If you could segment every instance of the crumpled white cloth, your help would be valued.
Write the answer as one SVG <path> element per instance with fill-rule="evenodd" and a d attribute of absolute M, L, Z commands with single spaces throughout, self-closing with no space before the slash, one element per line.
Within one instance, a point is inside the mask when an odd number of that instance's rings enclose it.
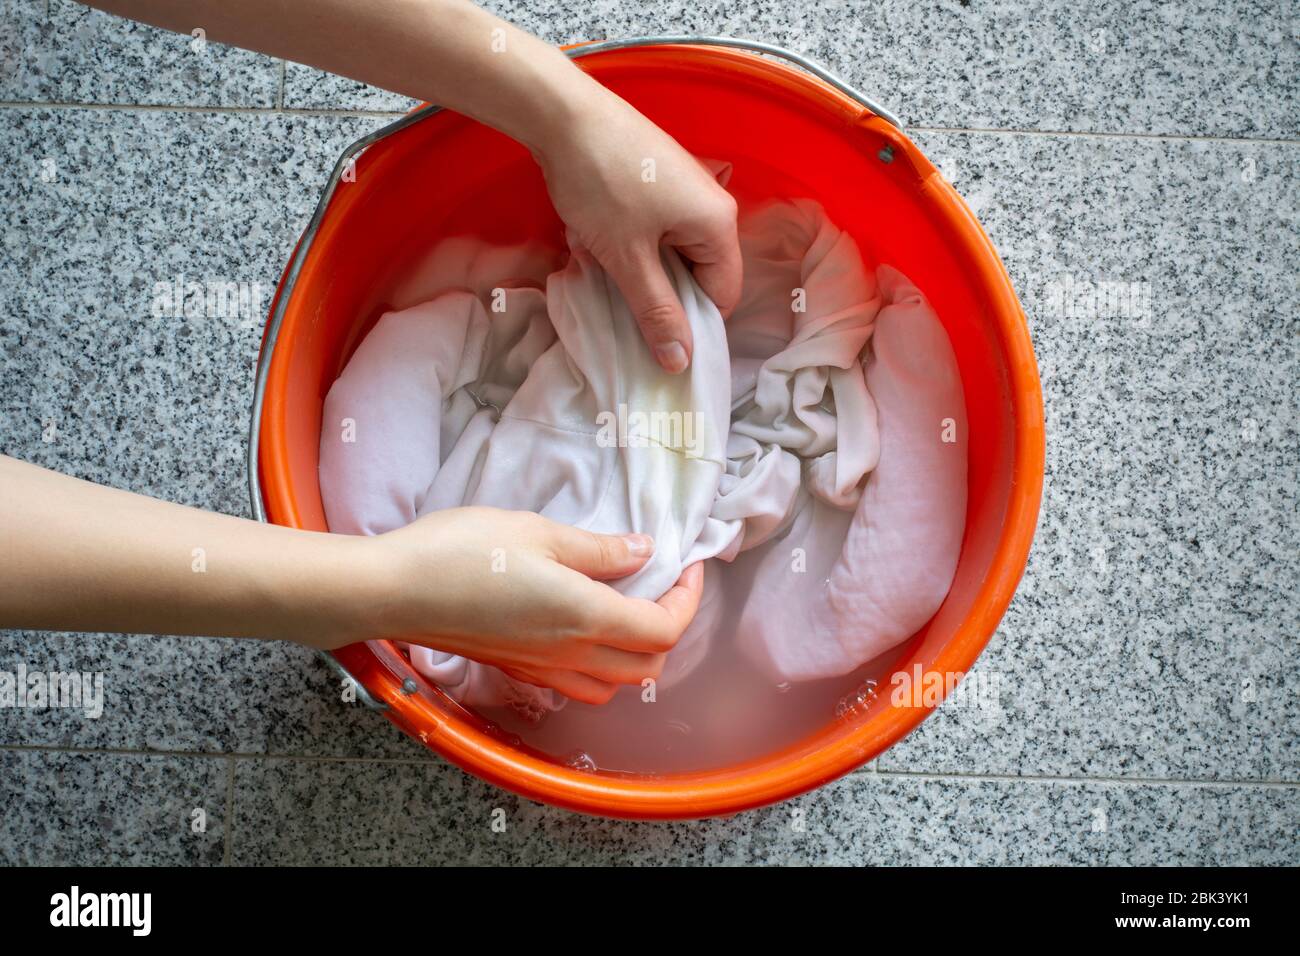
<path fill-rule="evenodd" d="M 965 406 L 955 355 L 944 329 L 918 290 L 899 272 L 883 265 L 876 273 L 878 303 L 864 375 L 859 364 L 843 373 L 827 356 L 838 438 L 836 448 L 812 459 L 803 458 L 804 485 L 794 490 L 783 533 L 763 550 L 740 620 L 736 636 L 744 653 L 778 682 L 806 681 L 848 673 L 910 637 L 930 619 L 946 597 L 955 572 L 965 526 L 967 444 Z M 762 425 L 781 418 L 752 412 L 741 419 L 748 431 L 755 416 Z M 805 365 L 792 378 L 810 374 Z"/>
<path fill-rule="evenodd" d="M 674 252 L 661 256 L 695 334 L 692 366 L 678 377 L 660 370 L 614 283 L 584 249 L 574 248 L 565 267 L 545 275 L 552 259 L 539 247 L 490 248 L 472 239 L 446 240 L 403 296 L 433 295 L 428 301 L 384 315 L 360 345 L 324 401 L 320 466 L 321 493 L 331 531 L 375 535 L 435 509 L 473 504 L 534 511 L 561 522 L 605 533 L 643 532 L 655 537 L 656 551 L 644 569 L 612 585 L 628 595 L 657 599 L 693 561 L 753 551 L 757 566 L 738 632 L 743 651 L 778 683 L 846 673 L 910 635 L 932 615 L 946 595 L 960 547 L 965 511 L 965 415 L 956 363 L 945 332 L 918 291 L 893 269 L 865 270 L 856 245 L 813 201 L 768 203 L 740 220 L 745 279 L 741 302 L 726 325 Z M 563 704 L 560 695 L 513 680 L 494 667 L 413 645 L 412 664 L 467 706 L 508 705 L 534 720 Z M 721 622 L 720 578 L 728 566 L 708 561 L 701 610 L 666 662 L 659 689 L 678 683 L 703 659 Z"/>
<path fill-rule="evenodd" d="M 687 373 L 672 376 L 658 367 L 614 283 L 584 249 L 574 249 L 566 266 L 545 279 L 545 294 L 524 271 L 543 257 L 527 246 L 495 259 L 494 266 L 513 278 L 495 291 L 476 288 L 478 254 L 459 239 L 437 260 L 441 280 L 453 288 L 428 302 L 384 315 L 363 341 L 325 398 L 319 475 L 322 499 L 331 531 L 373 535 L 402 526 L 435 509 L 476 504 L 533 511 L 563 523 L 606 534 L 638 530 L 655 538 L 655 553 L 642 569 L 612 585 L 630 596 L 656 599 L 671 587 L 685 566 L 716 554 L 735 538 L 740 522 L 713 518 L 710 511 L 723 470 L 730 411 L 729 365 L 723 319 L 674 252 L 664 251 L 663 263 L 692 320 L 696 357 Z M 428 648 L 411 646 L 412 664 L 467 706 L 508 705 L 533 718 L 563 704 L 559 695 L 510 679 L 498 669 Z M 660 687 L 684 670 L 692 640 L 684 638 Z M 670 419 L 662 426 L 637 413 L 666 412 Z"/>

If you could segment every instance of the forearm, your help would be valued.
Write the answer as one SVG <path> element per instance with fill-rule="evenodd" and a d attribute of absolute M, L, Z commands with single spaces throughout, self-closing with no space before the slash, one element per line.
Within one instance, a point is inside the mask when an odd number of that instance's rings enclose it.
<path fill-rule="evenodd" d="M 367 602 L 373 562 L 368 539 L 299 531 L 194 509 L 96 485 L 0 456 L 0 628 L 20 628 L 294 639 L 323 646 L 345 642 L 358 606 Z"/>
<path fill-rule="evenodd" d="M 421 99 L 436 102 L 497 128 L 537 151 L 595 100 L 610 95 L 574 67 L 560 51 L 463 0 L 132 0 L 87 0 L 93 7 L 183 33 L 202 27 L 208 39 L 288 59 Z"/>

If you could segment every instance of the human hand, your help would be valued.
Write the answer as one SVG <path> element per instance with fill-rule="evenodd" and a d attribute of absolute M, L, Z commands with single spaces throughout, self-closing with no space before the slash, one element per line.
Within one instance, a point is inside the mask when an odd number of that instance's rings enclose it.
<path fill-rule="evenodd" d="M 559 50 L 463 0 L 433 0 L 358 4 L 351 0 L 191 0 L 179 5 L 169 0 L 87 0 L 93 5 L 184 33 L 203 22 L 208 38 L 313 66 L 459 111 L 506 133 L 527 146 L 539 160 L 556 211 L 618 285 L 662 367 L 676 373 L 688 367 L 694 343 L 682 307 L 659 261 L 661 242 L 673 247 L 692 265 L 696 281 L 726 316 L 739 300 L 742 272 L 734 200 L 688 152 L 630 105 L 581 71 Z M 654 160 L 654 181 L 642 179 L 643 163 Z"/>
<path fill-rule="evenodd" d="M 441 510 L 389 533 L 367 539 L 373 598 L 360 608 L 356 633 L 335 634 L 329 645 L 338 646 L 363 638 L 383 637 L 423 644 L 502 668 L 510 676 L 534 685 L 553 688 L 568 697 L 596 705 L 608 701 L 620 685 L 659 677 L 665 657 L 693 618 L 700 598 L 703 570 L 698 563 L 685 570 L 675 586 L 657 601 L 626 597 L 600 581 L 623 577 L 638 570 L 653 552 L 653 542 L 645 535 L 618 536 L 597 534 L 563 525 L 531 513 L 478 507 Z"/>
<path fill-rule="evenodd" d="M 676 374 L 688 366 L 694 345 L 682 305 L 660 263 L 659 248 L 662 242 L 676 249 L 692 265 L 695 280 L 726 316 L 739 300 L 742 269 L 737 233 L 735 200 L 691 154 L 623 100 L 593 81 L 578 108 L 565 110 L 568 118 L 555 124 L 534 150 L 558 215 L 616 282 L 661 366 Z M 653 180 L 643 178 L 644 164 L 653 159 Z"/>

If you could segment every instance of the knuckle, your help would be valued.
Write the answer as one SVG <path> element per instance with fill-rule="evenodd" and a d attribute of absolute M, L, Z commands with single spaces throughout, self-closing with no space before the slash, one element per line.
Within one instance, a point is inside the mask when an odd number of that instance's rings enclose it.
<path fill-rule="evenodd" d="M 643 330 L 652 335 L 658 334 L 663 335 L 673 331 L 679 317 L 678 307 L 674 304 L 667 302 L 659 302 L 644 306 L 638 310 L 637 320 Z"/>
<path fill-rule="evenodd" d="M 512 513 L 520 532 L 530 537 L 541 536 L 548 528 L 548 521 L 540 515 L 529 511 L 516 511 Z"/>
<path fill-rule="evenodd" d="M 607 568 L 620 564 L 620 556 L 618 546 L 612 537 L 588 531 L 588 535 L 593 544 L 599 567 Z"/>
<path fill-rule="evenodd" d="M 665 654 L 673 649 L 679 640 L 680 634 L 674 629 L 661 628 L 652 633 L 648 641 L 649 646 L 658 654 Z"/>
<path fill-rule="evenodd" d="M 698 207 L 694 221 L 698 227 L 711 232 L 726 233 L 735 231 L 738 219 L 738 206 L 734 197 L 724 190 L 718 190 L 711 199 Z"/>
<path fill-rule="evenodd" d="M 720 194 L 716 199 L 710 212 L 715 221 L 722 227 L 734 227 L 738 217 L 738 205 L 734 195 L 724 190 L 720 190 Z"/>
<path fill-rule="evenodd" d="M 586 642 L 601 636 L 607 629 L 607 624 L 604 613 L 593 605 L 580 603 L 572 606 L 571 617 L 572 638 Z"/>

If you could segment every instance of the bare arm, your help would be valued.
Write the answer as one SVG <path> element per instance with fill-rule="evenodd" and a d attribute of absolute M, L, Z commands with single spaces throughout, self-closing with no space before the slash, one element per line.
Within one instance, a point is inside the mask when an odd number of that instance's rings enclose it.
<path fill-rule="evenodd" d="M 68 477 L 5 456 L 0 461 L 0 626 L 20 628 L 282 638 L 330 644 L 345 636 L 351 612 L 343 602 L 364 595 L 362 567 L 365 540 L 348 536 L 307 533 L 164 502 Z M 350 587 L 338 586 L 352 576 Z"/>
<path fill-rule="evenodd" d="M 557 212 L 616 281 L 662 367 L 677 373 L 689 365 L 693 342 L 684 311 L 660 265 L 659 244 L 673 245 L 692 264 L 699 284 L 726 315 L 740 297 L 741 270 L 734 201 L 687 152 L 625 102 L 582 73 L 560 51 L 463 0 L 154 0 L 92 0 L 92 6 L 184 33 L 201 26 L 210 39 L 282 57 L 452 108 L 498 129 L 528 146 L 541 166 Z M 645 183 L 639 174 L 647 157 L 656 161 L 656 182 Z"/>
<path fill-rule="evenodd" d="M 623 576 L 641 568 L 654 546 L 642 536 L 608 536 L 572 529 L 531 514 L 476 507 L 441 511 L 389 534 L 369 538 L 301 531 L 189 508 L 85 482 L 0 455 L 0 628 L 103 631 L 291 639 L 317 648 L 333 648 L 368 638 L 400 638 L 473 657 L 586 702 L 603 702 L 621 684 L 658 676 L 664 657 L 693 617 L 701 583 L 697 564 L 658 603 L 626 598 L 597 580 Z M 492 549 L 506 549 L 510 574 L 491 572 Z"/>
<path fill-rule="evenodd" d="M 698 565 L 658 602 L 628 599 L 599 581 L 634 573 L 649 556 L 644 540 L 578 531 L 526 513 L 454 508 L 377 538 L 351 538 L 272 527 L 96 486 L 0 456 L 0 627 L 284 638 L 329 648 L 372 637 L 400 637 L 495 664 L 518 676 L 593 703 L 609 698 L 616 686 L 658 674 L 664 656 L 693 617 L 701 582 Z M 559 214 L 617 281 L 662 365 L 676 372 L 687 365 L 692 342 L 682 309 L 658 261 L 659 244 L 675 245 L 694 265 L 696 277 L 725 313 L 740 295 L 740 265 L 733 200 L 677 143 L 547 45 L 461 0 L 99 0 L 93 6 L 186 33 L 199 26 L 213 39 L 284 57 L 449 106 L 516 137 L 533 151 Z M 484 573 L 484 541 L 511 552 L 510 575 Z M 654 185 L 640 181 L 641 161 L 655 157 L 659 174 Z"/>
<path fill-rule="evenodd" d="M 88 5 L 184 34 L 202 27 L 207 39 L 306 64 L 422 100 L 436 102 L 497 128 L 535 150 L 561 133 L 571 116 L 610 94 L 571 64 L 562 52 L 464 0 L 156 0 L 90 0 Z"/>

